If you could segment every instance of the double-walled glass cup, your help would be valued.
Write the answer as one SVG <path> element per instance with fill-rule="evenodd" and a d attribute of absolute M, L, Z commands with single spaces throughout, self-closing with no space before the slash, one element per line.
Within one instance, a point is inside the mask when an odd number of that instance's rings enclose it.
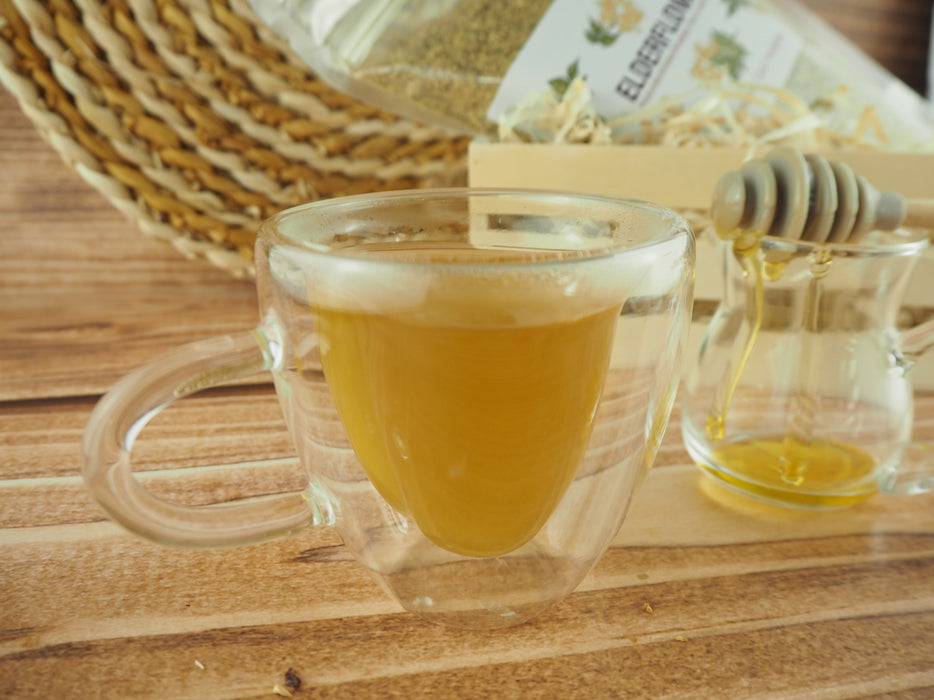
<path fill-rule="evenodd" d="M 621 524 L 635 490 L 654 459 L 675 395 L 691 306 L 695 242 L 689 228 L 676 214 L 652 205 L 607 197 L 526 191 L 424 190 L 333 199 L 292 209 L 266 222 L 258 236 L 256 263 L 262 322 L 255 330 L 189 345 L 130 374 L 100 400 L 85 435 L 85 478 L 91 492 L 109 515 L 137 534 L 167 544 L 197 547 L 235 546 L 291 534 L 310 524 L 335 526 L 348 549 L 405 608 L 440 622 L 476 627 L 504 626 L 524 621 L 572 591 L 604 551 Z M 286 422 L 309 482 L 304 492 L 197 508 L 163 502 L 145 490 L 131 475 L 130 456 L 134 437 L 159 408 L 191 392 L 262 371 L 271 371 Z"/>

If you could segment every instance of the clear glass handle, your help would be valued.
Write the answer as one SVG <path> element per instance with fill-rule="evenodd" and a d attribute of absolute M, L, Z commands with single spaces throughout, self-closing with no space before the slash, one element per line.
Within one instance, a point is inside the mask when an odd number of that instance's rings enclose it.
<path fill-rule="evenodd" d="M 289 535 L 313 522 L 313 511 L 303 492 L 287 493 L 250 501 L 202 506 L 187 506 L 170 503 L 154 496 L 137 481 L 132 472 L 130 457 L 134 439 L 150 419 L 169 404 L 194 392 L 271 369 L 277 365 L 279 344 L 270 340 L 270 334 L 261 328 L 251 332 L 214 338 L 184 346 L 136 370 L 117 383 L 100 401 L 93 411 L 84 435 L 84 478 L 92 495 L 110 517 L 136 534 L 162 543 L 180 546 L 211 548 L 243 545 Z"/>
<path fill-rule="evenodd" d="M 929 351 L 934 347 L 934 318 L 920 324 L 904 332 L 901 337 L 901 346 L 903 355 L 913 361 Z"/>
<path fill-rule="evenodd" d="M 934 443 L 918 441 L 910 441 L 904 448 L 896 468 L 882 478 L 880 485 L 882 491 L 889 494 L 908 495 L 934 491 Z M 934 346 L 934 320 L 929 320 L 904 332 L 900 338 L 901 352 L 900 363 L 908 372 L 916 360 L 929 353 Z"/>

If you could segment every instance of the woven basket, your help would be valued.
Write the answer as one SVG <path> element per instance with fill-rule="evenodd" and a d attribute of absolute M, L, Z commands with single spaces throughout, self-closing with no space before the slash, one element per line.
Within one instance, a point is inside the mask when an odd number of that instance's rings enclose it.
<path fill-rule="evenodd" d="M 45 138 L 78 173 L 134 221 L 142 232 L 171 243 L 187 257 L 203 258 L 237 276 L 252 275 L 252 248 L 258 224 L 273 213 L 306 201 L 368 191 L 462 184 L 466 179 L 467 138 L 442 129 L 415 124 L 351 99 L 323 83 L 254 15 L 245 0 L 0 0 L 0 79 Z"/>

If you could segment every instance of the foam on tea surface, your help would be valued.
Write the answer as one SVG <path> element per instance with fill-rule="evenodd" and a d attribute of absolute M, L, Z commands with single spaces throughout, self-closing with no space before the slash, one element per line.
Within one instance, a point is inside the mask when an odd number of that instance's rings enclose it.
<path fill-rule="evenodd" d="M 493 556 L 514 550 L 532 538 L 549 518 L 574 476 L 589 439 L 605 381 L 619 311 L 625 297 L 619 269 L 612 275 L 611 259 L 595 259 L 564 266 L 560 260 L 581 255 L 570 251 L 521 251 L 478 249 L 462 244 L 395 246 L 355 251 L 356 256 L 397 261 L 384 272 L 394 277 L 399 259 L 423 264 L 394 279 L 378 279 L 379 271 L 369 265 L 367 275 L 354 275 L 351 258 L 339 285 L 325 279 L 309 279 L 309 295 L 315 316 L 324 372 L 346 432 L 373 485 L 390 505 L 414 520 L 425 535 L 441 547 L 468 556 Z M 512 265 L 532 258 L 542 264 Z"/>

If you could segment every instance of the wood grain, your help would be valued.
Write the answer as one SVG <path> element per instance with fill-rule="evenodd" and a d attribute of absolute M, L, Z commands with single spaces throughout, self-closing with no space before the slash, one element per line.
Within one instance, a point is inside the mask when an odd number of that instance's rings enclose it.
<path fill-rule="evenodd" d="M 100 394 L 130 369 L 177 345 L 209 336 L 247 330 L 259 320 L 255 291 L 251 282 L 231 280 L 227 274 L 204 263 L 183 260 L 177 251 L 164 243 L 144 237 L 98 193 L 63 165 L 58 155 L 44 142 L 5 91 L 0 102 L 0 171 L 0 315 L 0 400 L 41 398 Z"/>
<path fill-rule="evenodd" d="M 83 675 L 114 698 L 131 687 L 134 695 L 182 697 L 216 687 L 211 696 L 261 696 L 287 667 L 295 667 L 318 696 L 367 697 L 387 687 L 407 697 L 456 691 L 461 695 L 527 693 L 543 697 L 584 687 L 595 694 L 655 697 L 675 687 L 684 698 L 715 688 L 725 697 L 761 694 L 795 695 L 821 686 L 824 697 L 845 696 L 845 692 L 926 687 L 934 683 L 925 631 L 934 619 L 930 578 L 934 571 L 934 535 L 819 537 L 808 540 L 807 557 L 785 539 L 753 545 L 626 547 L 611 550 L 576 594 L 532 624 L 498 633 L 470 633 L 438 628 L 399 613 L 326 531 L 260 547 L 224 552 L 187 552 L 139 542 L 107 524 L 71 531 L 71 537 L 22 537 L 19 543 L 3 542 L 8 562 L 1 582 L 14 612 L 0 649 L 0 678 L 13 678 L 12 667 L 26 678 L 45 678 L 40 692 L 67 691 Z M 73 599 L 49 599 L 33 588 L 33 580 L 47 580 L 46 595 L 72 580 Z M 1 689 L 20 694 L 29 684 L 15 682 Z M 679 524 L 668 527 L 669 540 L 678 540 Z M 205 665 L 205 674 L 196 673 L 195 659 Z"/>
<path fill-rule="evenodd" d="M 273 688 L 292 667 L 303 680 L 297 698 L 441 697 L 542 698 L 934 698 L 934 495 L 873 498 L 853 509 L 821 513 L 759 505 L 705 481 L 684 452 L 677 409 L 658 458 L 612 546 L 572 596 L 528 625 L 487 634 L 440 628 L 401 611 L 328 528 L 312 528 L 288 539 L 234 550 L 200 551 L 168 548 L 137 539 L 110 522 L 88 497 L 80 477 L 81 433 L 98 396 L 130 368 L 181 342 L 246 329 L 257 321 L 253 287 L 144 237 L 57 159 L 6 94 L 0 91 L 0 562 L 0 698 L 275 698 Z M 172 406 L 144 429 L 134 450 L 135 466 L 150 487 L 167 498 L 190 503 L 211 503 L 303 488 L 307 476 L 295 462 L 275 396 L 264 377 L 255 383 L 215 390 Z M 934 440 L 934 395 L 918 400 L 917 435 Z M 854 21 L 869 5 L 827 3 L 816 9 Z M 906 24 L 918 24 L 917 3 L 896 0 L 887 7 L 912 6 Z"/>
<path fill-rule="evenodd" d="M 849 0 L 803 0 L 803 4 L 870 56 L 920 94 L 926 94 L 928 85 L 927 62 L 931 28 L 932 4 L 925 0 L 875 0 L 856 2 Z"/>

